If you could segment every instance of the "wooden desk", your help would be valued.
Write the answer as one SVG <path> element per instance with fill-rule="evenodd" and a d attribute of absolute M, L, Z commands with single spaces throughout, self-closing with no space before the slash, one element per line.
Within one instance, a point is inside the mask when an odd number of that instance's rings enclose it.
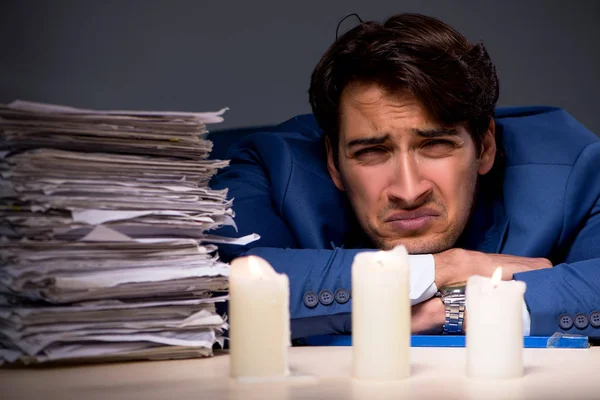
<path fill-rule="evenodd" d="M 123 363 L 67 367 L 50 367 L 30 369 L 0 369 L 0 391 L 2 399 L 83 399 L 207 399 L 311 399 L 445 399 L 600 399 L 600 347 L 588 349 L 525 349 L 526 376 L 521 379 L 498 381 L 478 381 L 464 377 L 465 348 L 411 348 L 412 376 L 407 380 L 394 383 L 374 383 L 354 381 L 351 377 L 351 347 L 304 347 L 290 349 L 290 366 L 294 373 L 314 376 L 286 382 L 247 384 L 236 383 L 228 378 L 228 355 L 224 352 L 212 358 L 190 360 Z"/>

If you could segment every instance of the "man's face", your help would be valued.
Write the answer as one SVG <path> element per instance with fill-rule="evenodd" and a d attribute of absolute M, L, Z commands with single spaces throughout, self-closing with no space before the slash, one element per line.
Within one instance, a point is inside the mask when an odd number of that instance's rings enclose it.
<path fill-rule="evenodd" d="M 478 175 L 487 173 L 492 168 L 495 151 L 492 123 L 484 138 L 482 149 L 476 149 L 473 140 L 464 126 L 445 127 L 436 122 L 415 97 L 409 94 L 399 95 L 388 94 L 377 85 L 355 83 L 345 89 L 341 97 L 338 169 L 334 163 L 332 152 L 328 145 L 328 168 L 334 182 L 339 189 L 346 191 L 361 226 L 379 248 L 389 249 L 401 243 L 411 253 L 436 253 L 452 247 L 464 229 L 473 203 Z"/>

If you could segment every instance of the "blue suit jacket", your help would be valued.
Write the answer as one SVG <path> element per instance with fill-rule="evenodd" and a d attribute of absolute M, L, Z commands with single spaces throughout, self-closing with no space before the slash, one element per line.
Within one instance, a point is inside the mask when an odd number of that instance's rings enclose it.
<path fill-rule="evenodd" d="M 555 268 L 515 274 L 515 278 L 527 283 L 525 299 L 531 315 L 531 335 L 550 335 L 558 331 L 600 337 L 600 306 L 600 140 L 561 109 L 546 107 L 498 109 L 496 115 L 497 135 L 505 156 L 497 160 L 494 173 L 480 190 L 475 211 L 456 246 L 485 252 L 550 258 Z M 356 253 L 370 247 L 357 225 L 345 195 L 335 187 L 327 172 L 322 134 L 312 115 L 301 115 L 271 129 L 244 137 L 227 152 L 232 164 L 213 179 L 212 187 L 216 189 L 229 188 L 239 233 L 228 227 L 220 229 L 217 234 L 235 237 L 257 232 L 262 238 L 246 246 L 220 246 L 221 257 L 227 261 L 242 254 L 254 254 L 266 259 L 279 271 L 290 277 L 290 306 L 293 337 L 350 332 L 351 301 L 308 307 L 303 299 L 306 293 L 351 288 L 351 264 Z M 565 315 L 581 323 L 588 319 L 586 327 L 561 329 L 558 318 Z"/>

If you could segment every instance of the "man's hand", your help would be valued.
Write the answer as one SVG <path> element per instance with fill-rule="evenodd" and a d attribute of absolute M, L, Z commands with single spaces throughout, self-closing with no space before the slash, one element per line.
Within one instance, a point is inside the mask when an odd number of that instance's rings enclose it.
<path fill-rule="evenodd" d="M 552 267 L 551 262 L 544 258 L 533 258 L 499 254 L 488 254 L 480 252 L 460 249 L 450 249 L 434 255 L 435 265 L 435 283 L 438 288 L 454 283 L 466 281 L 469 276 L 474 275 L 478 275 L 491 277 L 496 268 L 502 266 L 502 280 L 512 280 L 515 273 Z"/>
<path fill-rule="evenodd" d="M 532 258 L 498 254 L 490 254 L 460 249 L 451 249 L 434 255 L 435 265 L 435 283 L 438 288 L 454 283 L 466 281 L 469 276 L 474 275 L 491 276 L 498 266 L 502 266 L 502 280 L 512 280 L 515 273 L 552 267 L 551 261 L 543 258 Z M 438 334 L 442 332 L 445 319 L 445 308 L 441 298 L 435 297 L 412 307 L 411 330 L 413 334 Z M 462 329 L 466 331 L 466 311 Z"/>
<path fill-rule="evenodd" d="M 445 307 L 442 301 L 439 297 L 435 297 L 421 303 L 414 305 L 411 309 L 412 313 L 411 322 L 411 332 L 414 334 L 438 334 L 443 332 L 443 327 L 445 320 Z"/>

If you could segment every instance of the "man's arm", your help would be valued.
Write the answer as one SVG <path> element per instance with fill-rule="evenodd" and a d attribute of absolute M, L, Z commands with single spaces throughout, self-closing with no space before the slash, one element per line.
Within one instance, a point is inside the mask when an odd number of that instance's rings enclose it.
<path fill-rule="evenodd" d="M 435 263 L 435 283 L 439 288 L 451 284 L 466 281 L 470 275 L 478 275 L 491 277 L 498 266 L 502 266 L 502 280 L 512 280 L 515 273 L 551 268 L 552 264 L 548 259 L 523 257 L 501 254 L 489 254 L 461 249 L 450 249 L 433 256 Z M 440 298 L 431 298 L 413 307 L 412 314 L 412 333 L 441 333 L 445 319 L 445 308 Z M 523 325 L 525 335 L 530 335 L 530 317 L 526 304 L 524 304 Z M 466 310 L 463 328 L 466 332 L 466 316 L 469 310 Z"/>
<path fill-rule="evenodd" d="M 463 250 L 452 250 L 436 255 L 436 283 L 440 286 L 449 283 L 464 280 L 464 274 L 477 274 L 490 276 L 496 266 L 503 266 L 503 279 L 516 279 L 526 282 L 525 300 L 531 318 L 530 335 L 551 335 L 556 332 L 580 334 L 600 339 L 600 180 L 597 175 L 600 168 L 600 143 L 594 142 L 582 151 L 571 173 L 564 200 L 564 219 L 561 236 L 556 248 L 557 257 L 563 262 L 551 268 L 548 260 L 472 252 Z M 428 326 L 423 316 L 431 313 L 420 313 L 421 325 Z M 456 269 L 456 265 L 462 265 L 467 271 Z M 430 318 L 432 326 L 440 318 Z"/>
<path fill-rule="evenodd" d="M 211 184 L 212 189 L 229 189 L 229 197 L 234 199 L 233 205 L 238 232 L 230 227 L 225 227 L 214 233 L 235 238 L 257 232 L 262 238 L 245 246 L 219 245 L 219 254 L 224 261 L 229 261 L 236 257 L 253 254 L 266 259 L 276 271 L 287 274 L 290 279 L 290 313 L 292 320 L 292 333 L 294 338 L 322 334 L 350 332 L 351 292 L 351 266 L 355 255 L 361 251 L 373 251 L 373 249 L 345 249 L 341 248 L 299 249 L 293 230 L 282 214 L 274 192 L 283 191 L 276 185 L 286 181 L 285 176 L 273 177 L 286 171 L 285 157 L 275 161 L 269 159 L 276 151 L 266 155 L 262 150 L 268 146 L 260 140 L 269 141 L 269 145 L 273 146 L 273 135 L 257 136 L 246 139 L 230 151 L 231 165 L 217 175 Z M 435 292 L 433 264 L 430 256 L 411 256 L 411 297 L 415 303 L 431 297 Z M 306 223 L 311 223 L 309 215 Z"/>
<path fill-rule="evenodd" d="M 514 265 L 529 260 L 539 263 L 539 269 L 527 267 L 523 272 L 518 272 L 519 266 L 514 269 L 514 279 L 526 282 L 525 300 L 531 320 L 529 335 L 549 336 L 557 332 L 585 335 L 594 338 L 600 338 L 600 258 L 575 261 L 582 256 L 581 252 L 599 251 L 597 243 L 600 243 L 600 218 L 598 218 L 584 228 L 571 248 L 571 256 L 568 261 L 551 268 L 544 267 L 543 259 L 532 259 L 502 255 L 492 255 L 488 254 L 483 257 L 481 253 L 461 250 L 463 265 L 468 265 L 474 260 L 498 260 L 498 263 L 478 264 L 479 272 L 465 271 L 461 274 L 460 269 L 456 269 L 456 275 L 449 282 L 464 280 L 463 276 L 469 273 L 476 273 L 482 275 L 490 275 L 496 265 L 502 265 L 499 260 L 514 260 Z M 444 308 L 440 299 L 434 298 L 413 307 L 413 332 L 438 332 L 444 321 Z M 465 315 L 465 330 L 468 330 L 468 308 Z M 453 257 L 454 262 L 459 262 L 459 258 Z"/>
<path fill-rule="evenodd" d="M 531 316 L 531 335 L 550 335 L 556 332 L 565 332 L 586 335 L 591 337 L 600 338 L 600 199 L 590 214 L 589 218 L 570 246 L 565 262 L 560 264 L 549 270 L 544 270 L 520 273 L 515 274 L 515 279 L 524 281 L 527 285 L 525 297 Z"/>
<path fill-rule="evenodd" d="M 598 174 L 600 170 L 600 142 L 596 141 L 587 146 L 580 153 L 573 167 L 565 191 L 563 228 L 557 244 L 557 258 L 562 262 L 551 269 L 518 273 L 513 278 L 524 281 L 527 285 L 525 299 L 531 315 L 531 335 L 550 335 L 556 332 L 565 332 L 585 335 L 600 339 L 600 178 Z"/>

